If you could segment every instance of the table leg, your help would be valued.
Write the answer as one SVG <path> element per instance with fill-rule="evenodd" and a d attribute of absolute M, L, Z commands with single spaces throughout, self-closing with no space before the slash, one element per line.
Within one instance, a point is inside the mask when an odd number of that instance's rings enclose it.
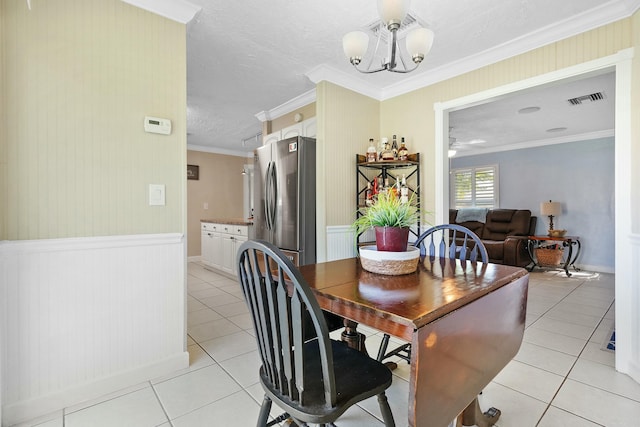
<path fill-rule="evenodd" d="M 457 427 L 464 426 L 491 427 L 497 422 L 501 414 L 500 410 L 493 407 L 483 413 L 481 409 L 477 398 L 475 398 L 458 418 Z"/>
<path fill-rule="evenodd" d="M 562 268 L 563 268 L 567 276 L 567 277 L 571 277 L 571 273 L 568 271 L 568 267 L 570 262 L 572 258 L 573 245 L 571 242 L 567 243 L 568 242 L 563 242 L 563 246 L 568 246 L 568 252 L 565 263 L 564 264 Z"/>
<path fill-rule="evenodd" d="M 575 264 L 576 261 L 581 251 L 581 242 L 578 240 L 571 242 L 572 246 L 574 243 L 577 244 L 577 250 L 575 255 L 571 261 L 569 265 L 573 267 L 575 271 L 580 271 L 580 268 L 576 267 Z"/>
<path fill-rule="evenodd" d="M 525 268 L 530 272 L 533 271 L 536 266 L 538 266 L 537 261 L 533 254 L 534 250 L 534 241 L 532 240 L 528 240 L 527 245 L 527 250 L 531 260 L 531 264 Z"/>
<path fill-rule="evenodd" d="M 344 323 L 345 328 L 341 335 L 341 340 L 345 342 L 349 347 L 355 349 L 364 353 L 368 355 L 366 348 L 365 343 L 366 336 L 363 334 L 357 331 L 357 322 L 352 321 L 345 318 Z"/>

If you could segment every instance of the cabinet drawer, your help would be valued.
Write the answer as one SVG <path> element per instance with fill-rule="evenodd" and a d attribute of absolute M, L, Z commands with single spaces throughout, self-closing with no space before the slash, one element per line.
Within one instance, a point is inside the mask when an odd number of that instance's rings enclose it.
<path fill-rule="evenodd" d="M 209 232 L 216 231 L 214 227 L 215 224 L 209 223 L 201 223 L 201 230 Z"/>
<path fill-rule="evenodd" d="M 248 237 L 248 226 L 236 225 L 232 226 L 231 226 L 233 231 L 231 232 L 235 235 Z"/>

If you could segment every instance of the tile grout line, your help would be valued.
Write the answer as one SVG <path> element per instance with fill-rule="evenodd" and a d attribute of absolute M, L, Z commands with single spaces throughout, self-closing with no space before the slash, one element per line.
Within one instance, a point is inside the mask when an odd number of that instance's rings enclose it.
<path fill-rule="evenodd" d="M 536 427 L 539 425 L 553 403 L 558 394 L 569 378 L 568 378 L 589 343 L 595 333 L 604 320 L 606 315 L 611 308 L 615 303 L 615 299 L 604 312 L 598 323 L 593 330 L 587 339 L 584 345 L 578 354 L 561 383 L 547 405 L 536 425 Z M 561 302 L 579 288 L 587 282 L 584 281 L 548 310 L 547 312 L 558 305 Z M 569 411 L 559 408 L 564 411 L 578 417 L 598 425 L 601 424 Z M 598 389 L 598 387 L 593 387 Z"/>

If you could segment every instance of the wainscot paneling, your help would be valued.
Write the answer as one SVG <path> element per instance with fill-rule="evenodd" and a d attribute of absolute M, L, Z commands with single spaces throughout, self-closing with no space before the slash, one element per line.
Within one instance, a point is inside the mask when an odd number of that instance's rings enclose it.
<path fill-rule="evenodd" d="M 173 233 L 158 235 L 144 235 L 0 242 L 0 332 L 3 339 L 2 370 L 2 425 L 9 425 L 63 408 L 188 366 L 188 354 L 185 350 L 185 250 L 183 234 Z"/>
<path fill-rule="evenodd" d="M 622 345 L 627 347 L 626 351 L 634 355 L 640 354 L 640 321 L 637 315 L 640 311 L 640 272 L 635 267 L 631 269 L 630 285 L 626 289 L 621 291 L 629 297 L 628 299 L 631 303 L 631 307 L 626 307 L 627 311 L 616 310 L 616 325 L 621 324 L 629 325 L 626 336 L 620 337 L 617 329 L 616 334 L 616 340 L 627 338 L 629 342 L 618 342 L 617 347 Z M 631 234 L 630 239 L 632 251 L 631 256 L 632 265 L 640 265 L 640 234 Z M 635 381 L 640 383 L 640 363 L 636 357 L 630 357 L 628 363 L 628 369 L 624 369 L 628 375 L 632 377 Z M 618 299 L 620 283 L 616 283 L 616 297 Z"/>
<path fill-rule="evenodd" d="M 327 226 L 327 261 L 331 261 L 348 258 L 355 256 L 355 243 L 353 231 L 350 226 Z"/>

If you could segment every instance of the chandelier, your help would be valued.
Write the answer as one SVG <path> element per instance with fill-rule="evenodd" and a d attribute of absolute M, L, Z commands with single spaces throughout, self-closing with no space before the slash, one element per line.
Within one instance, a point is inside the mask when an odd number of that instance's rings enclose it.
<path fill-rule="evenodd" d="M 410 0 L 378 0 L 378 10 L 382 23 L 378 33 L 375 49 L 367 67 L 363 69 L 358 67 L 366 53 L 369 45 L 369 37 L 364 31 L 354 31 L 346 34 L 343 38 L 343 47 L 345 54 L 355 69 L 363 73 L 376 73 L 384 70 L 397 73 L 407 73 L 416 69 L 430 50 L 433 43 L 434 33 L 430 29 L 419 27 L 412 30 L 406 35 L 406 49 L 415 65 L 410 68 L 402 57 L 398 40 L 398 32 L 409 9 Z M 382 35 L 385 31 L 391 34 L 391 40 L 388 44 L 390 49 L 389 60 L 384 59 L 382 65 L 378 68 L 371 68 L 374 59 L 381 43 Z M 401 65 L 397 62 L 397 56 L 400 61 Z"/>

